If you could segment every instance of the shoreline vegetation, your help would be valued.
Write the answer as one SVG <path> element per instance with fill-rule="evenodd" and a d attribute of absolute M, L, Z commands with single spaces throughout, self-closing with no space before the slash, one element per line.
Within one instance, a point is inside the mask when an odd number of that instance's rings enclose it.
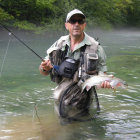
<path fill-rule="evenodd" d="M 139 19 L 140 11 L 140 4 L 139 0 L 105 0 L 107 1 L 101 0 L 96 1 L 90 0 L 78 0 L 76 1 L 70 0 L 19 0 L 0 0 L 0 23 L 1 23 L 7 27 L 12 30 L 18 30 L 27 34 L 31 34 L 35 35 L 52 37 L 58 33 L 59 36 L 64 35 L 68 33 L 65 29 L 64 22 L 65 24 L 65 19 L 68 12 L 74 9 L 78 9 L 82 11 L 86 16 L 86 20 L 87 24 L 86 31 L 88 31 L 96 29 L 100 29 L 108 31 L 115 29 L 131 28 L 135 29 L 139 29 L 140 25 L 140 17 Z M 1 27 L 0 31 L 2 31 Z"/>

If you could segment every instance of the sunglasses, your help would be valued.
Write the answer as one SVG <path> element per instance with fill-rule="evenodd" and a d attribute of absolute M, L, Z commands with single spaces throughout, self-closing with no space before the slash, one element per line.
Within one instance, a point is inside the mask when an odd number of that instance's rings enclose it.
<path fill-rule="evenodd" d="M 68 22 L 71 24 L 76 24 L 74 23 L 78 22 L 78 24 L 84 24 L 86 22 L 82 19 L 70 19 Z"/>

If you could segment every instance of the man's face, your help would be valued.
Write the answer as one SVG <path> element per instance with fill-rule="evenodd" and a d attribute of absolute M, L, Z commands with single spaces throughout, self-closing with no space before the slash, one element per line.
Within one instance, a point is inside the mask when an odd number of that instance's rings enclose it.
<path fill-rule="evenodd" d="M 73 15 L 67 23 L 65 23 L 65 26 L 67 30 L 69 30 L 70 35 L 75 36 L 81 36 L 82 35 L 86 25 L 85 20 L 82 15 L 78 14 L 74 15 Z"/>

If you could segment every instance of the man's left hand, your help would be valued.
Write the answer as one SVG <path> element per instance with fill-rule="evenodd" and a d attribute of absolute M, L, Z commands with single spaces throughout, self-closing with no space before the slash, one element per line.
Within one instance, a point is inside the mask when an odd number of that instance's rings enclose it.
<path fill-rule="evenodd" d="M 111 87 L 110 82 L 105 81 L 101 83 L 101 88 L 106 88 L 110 89 Z"/>

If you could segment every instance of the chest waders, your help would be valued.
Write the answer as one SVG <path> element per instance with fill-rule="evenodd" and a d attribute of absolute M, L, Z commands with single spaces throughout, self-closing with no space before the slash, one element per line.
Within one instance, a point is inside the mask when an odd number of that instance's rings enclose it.
<path fill-rule="evenodd" d="M 96 115 L 93 116 L 89 118 L 84 118 L 87 117 L 89 112 L 88 112 L 90 107 L 90 103 L 89 105 L 90 100 L 90 96 L 89 93 L 91 92 L 87 92 L 87 97 L 85 106 L 78 112 L 77 112 L 74 114 L 69 113 L 71 112 L 72 106 L 69 106 L 69 109 L 65 104 L 65 99 L 72 90 L 74 91 L 79 88 L 78 87 L 77 83 L 74 83 L 68 87 L 63 93 L 60 99 L 59 104 L 59 113 L 62 118 L 67 119 L 70 121 L 78 121 L 82 122 L 87 121 L 91 121 L 95 119 L 96 117 Z M 91 91 L 92 90 L 93 90 L 96 104 L 96 111 L 97 113 L 100 109 L 99 101 L 98 98 L 97 93 L 95 87 L 92 87 Z M 73 99 L 75 97 L 74 95 Z M 82 115 L 83 117 L 83 118 L 81 117 Z M 72 102 L 71 103 L 72 105 Z"/>
<path fill-rule="evenodd" d="M 93 46 L 91 45 L 90 47 L 85 45 L 81 49 L 81 55 L 79 60 L 70 60 L 65 57 L 67 53 L 68 50 L 62 51 L 60 47 L 59 46 L 60 49 L 53 51 L 54 52 L 50 54 L 50 59 L 54 67 L 50 73 L 51 79 L 52 81 L 57 83 L 61 83 L 63 76 L 69 78 L 73 78 L 73 83 L 71 83 L 61 95 L 59 101 L 59 105 L 58 109 L 59 111 L 59 115 L 63 118 L 70 120 L 77 121 L 89 121 L 95 119 L 95 115 L 92 115 L 93 117 L 88 116 L 92 101 L 95 103 L 96 109 L 95 108 L 96 112 L 100 110 L 98 97 L 96 91 L 95 87 L 91 88 L 91 90 L 87 92 L 85 89 L 81 94 L 81 89 L 78 84 L 80 80 L 81 81 L 84 82 L 85 80 L 91 76 L 92 76 L 97 73 L 96 69 L 98 56 L 96 54 L 97 49 L 97 45 L 94 39 L 90 38 L 92 44 L 94 44 Z M 57 72 L 55 68 L 57 64 L 59 66 L 59 70 Z M 94 100 L 94 102 L 91 98 L 93 92 Z M 77 72 L 73 71 L 76 66 Z M 71 63 L 68 68 L 68 62 L 72 62 Z M 63 41 L 62 43 L 61 41 L 60 46 L 63 46 Z M 71 76 L 70 73 L 75 74 Z M 92 54 L 90 53 L 93 52 Z"/>
<path fill-rule="evenodd" d="M 91 87 L 93 88 L 88 91 L 88 93 L 85 89 L 82 94 L 81 91 L 81 90 L 78 85 L 77 82 L 74 82 L 64 91 L 59 101 L 59 113 L 61 117 L 69 120 L 70 121 L 79 121 L 81 122 L 86 121 L 90 121 L 96 118 L 96 115 L 94 115 L 91 117 L 87 116 L 89 115 L 89 108 L 90 108 L 92 103 L 91 103 L 90 99 L 92 95 L 91 96 L 91 92 L 93 92 L 94 100 L 96 108 L 96 112 L 100 110 L 99 102 L 97 93 L 95 87 Z M 90 73 L 86 71 L 90 71 L 92 68 L 87 67 L 88 63 L 84 64 L 87 59 L 87 53 L 86 56 L 86 60 L 85 57 L 84 59 L 85 55 L 84 53 L 86 49 L 86 45 L 81 48 L 81 54 L 79 67 L 86 67 L 85 70 L 86 73 Z M 79 76 L 83 81 L 87 79 L 85 78 L 89 78 L 87 74 L 81 72 Z M 83 97 L 86 100 L 84 101 L 79 99 Z M 74 111 L 72 111 L 74 107 L 75 108 L 77 109 Z M 68 103 L 67 104 L 67 99 L 70 98 Z M 74 93 L 72 97 L 71 96 L 72 93 Z M 97 71 L 94 71 L 94 75 L 96 72 Z M 93 63 L 96 65 L 96 62 Z M 82 115 L 83 117 L 83 118 L 81 117 Z M 87 95 L 86 97 L 84 96 Z M 96 69 L 95 67 L 94 69 Z"/>

